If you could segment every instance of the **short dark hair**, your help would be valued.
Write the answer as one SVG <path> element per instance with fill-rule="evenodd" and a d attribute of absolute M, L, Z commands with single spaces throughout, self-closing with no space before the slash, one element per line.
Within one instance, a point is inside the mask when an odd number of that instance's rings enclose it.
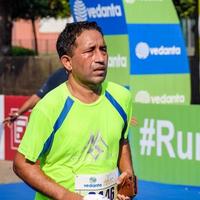
<path fill-rule="evenodd" d="M 57 50 L 57 52 L 60 58 L 64 55 L 67 55 L 72 56 L 73 54 L 73 48 L 75 45 L 76 38 L 85 30 L 97 30 L 103 37 L 103 33 L 101 29 L 97 24 L 96 22 L 91 22 L 86 21 L 82 22 L 79 22 L 67 23 L 66 27 L 64 29 L 60 34 L 57 40 L 56 46 Z"/>

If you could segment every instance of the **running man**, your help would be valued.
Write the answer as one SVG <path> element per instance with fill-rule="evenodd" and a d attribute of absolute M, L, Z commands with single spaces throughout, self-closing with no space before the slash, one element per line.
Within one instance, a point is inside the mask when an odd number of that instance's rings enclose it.
<path fill-rule="evenodd" d="M 57 43 L 57 49 L 61 62 L 68 72 L 68 81 L 62 84 L 50 92 L 34 107 L 24 136 L 19 147 L 14 160 L 13 167 L 16 174 L 37 191 L 35 199 L 40 200 L 52 199 L 61 200 L 81 200 L 89 194 L 101 194 L 112 200 L 117 198 L 121 200 L 130 199 L 131 197 L 117 194 L 117 184 L 120 185 L 127 179 L 135 180 L 135 176 L 132 164 L 130 148 L 128 140 L 128 131 L 132 113 L 132 101 L 130 92 L 125 88 L 115 83 L 104 81 L 106 76 L 108 60 L 107 48 L 103 36 L 101 29 L 95 22 L 77 22 L 68 24 L 58 38 Z M 118 178 L 118 171 L 120 175 Z"/>

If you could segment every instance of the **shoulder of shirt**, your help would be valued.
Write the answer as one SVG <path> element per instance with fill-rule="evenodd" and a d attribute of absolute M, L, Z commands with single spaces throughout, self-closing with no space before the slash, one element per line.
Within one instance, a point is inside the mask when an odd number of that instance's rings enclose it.
<path fill-rule="evenodd" d="M 66 99 L 68 89 L 67 91 L 66 87 L 67 88 L 65 83 L 63 83 L 61 84 L 57 87 L 49 92 L 39 101 L 35 107 L 39 109 L 42 109 L 46 107 L 47 106 L 55 107 L 59 104 L 60 100 L 65 99 Z"/>
<path fill-rule="evenodd" d="M 115 95 L 119 95 L 123 96 L 130 97 L 131 95 L 130 91 L 124 86 L 121 85 L 110 81 L 106 82 L 105 83 L 105 90 L 106 90 L 112 94 Z"/>
<path fill-rule="evenodd" d="M 131 101 L 132 103 L 132 96 L 129 90 L 124 86 L 120 85 L 116 83 L 110 82 L 106 82 L 108 83 L 105 83 L 104 87 L 105 87 L 104 89 L 108 92 L 109 92 L 112 97 L 121 105 L 126 105 L 130 103 Z"/>

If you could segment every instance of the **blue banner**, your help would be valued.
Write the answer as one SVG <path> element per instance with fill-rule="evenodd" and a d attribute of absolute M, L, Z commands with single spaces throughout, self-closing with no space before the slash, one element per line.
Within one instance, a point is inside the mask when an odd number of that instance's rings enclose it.
<path fill-rule="evenodd" d="M 70 0 L 70 5 L 72 12 L 73 17 L 75 21 L 96 21 L 106 35 L 123 34 L 127 34 L 127 29 L 124 10 L 123 5 L 121 0 L 100 0 L 102 1 L 96 0 L 85 1 L 83 0 Z"/>
<path fill-rule="evenodd" d="M 189 73 L 189 69 L 187 57 L 186 50 L 181 30 L 179 24 L 128 24 L 129 39 L 131 63 L 131 71 L 130 69 L 131 74 L 138 74 L 136 75 L 145 74 L 168 74 Z"/>

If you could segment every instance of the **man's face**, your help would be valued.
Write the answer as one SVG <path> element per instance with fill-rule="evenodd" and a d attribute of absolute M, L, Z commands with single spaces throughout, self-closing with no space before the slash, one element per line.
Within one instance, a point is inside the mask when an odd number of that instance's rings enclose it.
<path fill-rule="evenodd" d="M 96 85 L 101 84 L 104 80 L 106 76 L 107 70 L 108 57 L 106 45 L 104 40 L 102 36 L 98 31 L 94 30 L 86 30 L 81 33 L 81 35 L 77 37 L 76 42 L 76 46 L 74 47 L 73 54 L 71 58 L 72 72 L 72 74 L 76 81 L 83 85 Z"/>

